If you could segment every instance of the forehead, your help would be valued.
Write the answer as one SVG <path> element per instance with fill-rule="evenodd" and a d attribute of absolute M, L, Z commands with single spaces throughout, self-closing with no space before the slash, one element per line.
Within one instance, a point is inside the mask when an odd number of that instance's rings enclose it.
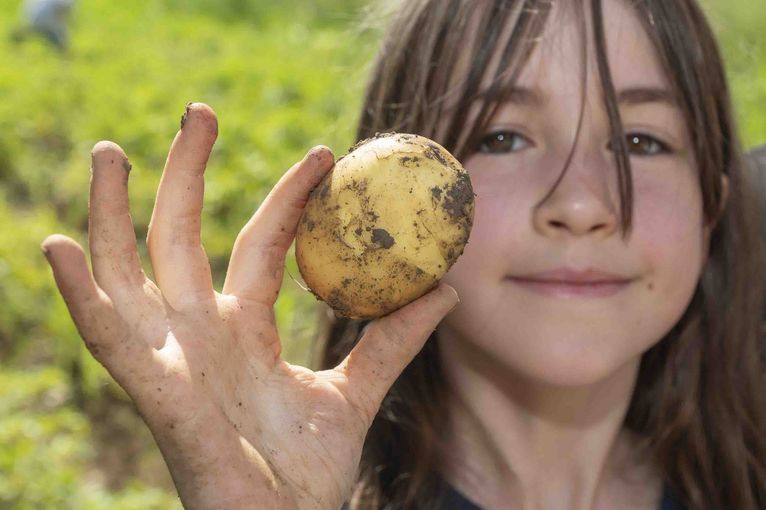
<path fill-rule="evenodd" d="M 583 69 L 585 69 L 590 86 L 599 87 L 593 19 L 589 2 L 584 2 L 584 11 L 579 14 L 575 11 L 575 1 L 554 2 L 548 21 L 540 38 L 519 76 L 518 85 L 538 88 L 551 95 L 567 91 L 579 93 Z M 606 43 L 606 52 L 613 81 L 616 89 L 638 86 L 649 86 L 660 87 L 667 86 L 667 80 L 650 39 L 643 26 L 630 0 L 603 0 L 603 21 Z"/>

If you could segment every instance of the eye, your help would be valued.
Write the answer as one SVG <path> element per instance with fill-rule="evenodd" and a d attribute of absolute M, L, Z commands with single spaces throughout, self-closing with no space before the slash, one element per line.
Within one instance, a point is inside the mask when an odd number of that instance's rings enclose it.
<path fill-rule="evenodd" d="M 661 154 L 666 154 L 672 152 L 668 145 L 656 138 L 650 135 L 639 133 L 628 133 L 626 136 L 626 144 L 630 155 L 641 156 L 655 156 Z M 610 142 L 609 149 L 614 150 Z"/>
<path fill-rule="evenodd" d="M 486 134 L 479 142 L 479 152 L 489 154 L 498 154 L 516 152 L 525 148 L 531 145 L 528 139 L 517 133 L 512 131 L 499 131 Z"/>

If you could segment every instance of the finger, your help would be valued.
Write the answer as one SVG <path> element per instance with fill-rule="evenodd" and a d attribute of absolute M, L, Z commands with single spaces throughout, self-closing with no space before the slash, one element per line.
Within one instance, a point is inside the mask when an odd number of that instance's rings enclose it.
<path fill-rule="evenodd" d="M 305 207 L 310 193 L 333 166 L 334 162 L 332 152 L 327 147 L 319 146 L 313 149 L 298 163 L 285 173 L 250 220 L 241 231 L 235 242 L 224 286 L 223 293 L 254 300 L 272 306 L 276 300 L 282 281 L 286 253 L 294 238 L 298 223 Z"/>
<path fill-rule="evenodd" d="M 92 172 L 90 194 L 88 231 L 90 248 L 95 279 L 104 291 L 115 299 L 119 299 L 126 294 L 130 294 L 141 288 L 146 280 L 137 251 L 135 235 L 128 204 L 128 176 L 131 166 L 123 150 L 113 142 L 103 141 L 96 144 L 92 151 Z"/>
<path fill-rule="evenodd" d="M 74 240 L 62 235 L 51 235 L 43 241 L 41 247 L 53 271 L 55 281 L 78 331 L 92 355 L 104 365 L 121 384 L 124 377 L 137 367 L 146 372 L 150 366 L 150 351 L 148 346 L 136 341 L 128 335 L 126 325 L 114 310 L 112 303 L 104 291 L 99 288 L 89 270 L 83 250 Z"/>
<path fill-rule="evenodd" d="M 173 308 L 179 309 L 214 296 L 210 266 L 200 239 L 201 222 L 204 188 L 204 173 L 208 159 L 217 136 L 217 117 L 210 107 L 201 103 L 189 103 L 181 122 L 181 128 L 171 146 L 160 183 L 147 237 L 147 246 L 157 282 L 166 299 Z"/>
<path fill-rule="evenodd" d="M 457 294 L 453 288 L 445 284 L 440 284 L 437 288 L 413 302 L 398 310 L 369 324 L 359 342 L 335 370 L 340 372 L 346 376 L 346 384 L 342 389 L 351 404 L 361 410 L 371 423 L 381 404 L 384 397 L 404 369 L 421 349 L 428 338 L 445 315 L 454 308 L 459 301 Z"/>

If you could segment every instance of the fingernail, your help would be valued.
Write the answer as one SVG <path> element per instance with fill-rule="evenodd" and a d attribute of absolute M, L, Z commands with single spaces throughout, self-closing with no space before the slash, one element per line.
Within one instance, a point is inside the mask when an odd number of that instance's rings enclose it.
<path fill-rule="evenodd" d="M 460 302 L 459 296 L 454 288 L 446 284 L 442 284 L 442 292 L 445 294 L 450 296 L 454 301 L 453 305 L 451 306 L 450 310 L 454 309 Z"/>

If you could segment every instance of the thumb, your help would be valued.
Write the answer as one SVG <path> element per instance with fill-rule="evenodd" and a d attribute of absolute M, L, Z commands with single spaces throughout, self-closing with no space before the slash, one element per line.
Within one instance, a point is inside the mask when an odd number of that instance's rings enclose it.
<path fill-rule="evenodd" d="M 346 376 L 345 395 L 351 404 L 362 411 L 370 424 L 386 394 L 404 369 L 421 349 L 428 338 L 445 315 L 453 309 L 459 301 L 456 291 L 450 286 L 442 283 L 428 293 L 398 310 L 369 324 L 360 340 L 350 353 L 335 369 Z"/>

